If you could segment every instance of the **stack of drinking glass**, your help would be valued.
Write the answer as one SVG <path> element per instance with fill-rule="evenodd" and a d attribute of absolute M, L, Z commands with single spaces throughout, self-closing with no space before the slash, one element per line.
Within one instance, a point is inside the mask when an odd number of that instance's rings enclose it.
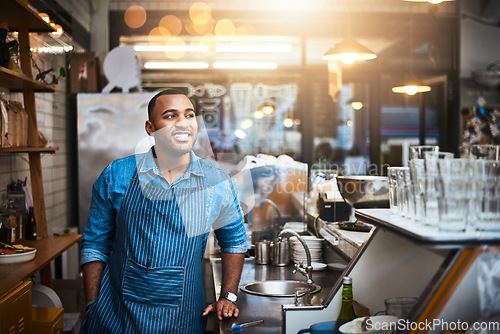
<path fill-rule="evenodd" d="M 452 153 L 440 152 L 438 146 L 426 145 L 428 146 L 410 146 L 409 167 L 388 167 L 390 207 L 391 213 L 412 222 L 443 231 L 464 231 L 468 228 L 485 231 L 500 231 L 500 172 L 499 145 L 474 145 L 470 147 L 467 158 L 454 158 Z"/>

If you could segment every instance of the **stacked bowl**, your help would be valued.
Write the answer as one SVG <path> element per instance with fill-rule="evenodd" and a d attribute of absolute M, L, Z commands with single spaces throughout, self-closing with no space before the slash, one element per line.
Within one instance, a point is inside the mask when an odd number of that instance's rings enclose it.
<path fill-rule="evenodd" d="M 312 236 L 302 236 L 309 249 L 311 256 L 311 262 L 322 262 L 322 241 L 323 239 Z M 301 262 L 307 263 L 307 258 L 305 250 L 301 242 L 297 239 L 298 238 L 294 236 L 289 238 L 292 249 L 292 257 L 296 263 Z"/>

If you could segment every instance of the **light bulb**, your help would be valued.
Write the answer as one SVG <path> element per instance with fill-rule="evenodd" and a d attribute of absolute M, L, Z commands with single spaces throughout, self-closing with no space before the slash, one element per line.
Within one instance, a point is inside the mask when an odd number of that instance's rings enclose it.
<path fill-rule="evenodd" d="M 52 27 L 57 30 L 56 31 L 50 33 L 55 37 L 59 37 L 62 36 L 63 32 L 63 29 L 61 25 L 57 24 L 56 24 Z"/>
<path fill-rule="evenodd" d="M 405 93 L 409 95 L 415 95 L 417 93 L 418 89 L 418 87 L 413 85 L 414 86 L 405 86 L 404 89 Z"/>
<path fill-rule="evenodd" d="M 361 102 L 352 102 L 351 105 L 354 110 L 359 110 L 363 107 L 363 103 Z"/>
<path fill-rule="evenodd" d="M 262 112 L 264 112 L 264 114 L 270 114 L 274 111 L 274 107 L 270 105 L 264 105 L 262 108 Z"/>
<path fill-rule="evenodd" d="M 236 137 L 240 139 L 244 139 L 247 135 L 243 130 L 239 129 L 234 132 Z"/>
<path fill-rule="evenodd" d="M 442 0 L 427 0 L 429 3 L 434 4 L 438 4 L 444 1 Z"/>
<path fill-rule="evenodd" d="M 257 119 L 260 119 L 264 117 L 264 113 L 262 111 L 258 110 L 253 112 L 253 117 Z"/>
<path fill-rule="evenodd" d="M 294 121 L 290 118 L 285 118 L 283 121 L 283 125 L 287 128 L 291 128 L 294 124 Z"/>
<path fill-rule="evenodd" d="M 343 53 L 338 55 L 339 58 L 344 64 L 349 65 L 354 63 L 357 59 L 357 54 L 355 53 Z"/>
<path fill-rule="evenodd" d="M 253 126 L 253 120 L 249 119 L 244 119 L 246 120 L 241 121 L 240 126 L 243 130 L 248 129 Z"/>
<path fill-rule="evenodd" d="M 39 13 L 39 15 L 45 22 L 50 23 L 50 18 L 48 14 L 44 13 Z"/>

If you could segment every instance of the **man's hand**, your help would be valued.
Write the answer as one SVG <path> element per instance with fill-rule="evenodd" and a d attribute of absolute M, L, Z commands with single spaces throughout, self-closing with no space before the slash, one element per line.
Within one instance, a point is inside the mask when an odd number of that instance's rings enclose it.
<path fill-rule="evenodd" d="M 238 317 L 239 313 L 238 307 L 233 303 L 223 298 L 221 298 L 216 302 L 207 306 L 204 311 L 202 315 L 205 316 L 212 312 L 216 312 L 217 316 L 219 320 L 223 320 L 223 318 L 234 317 Z"/>

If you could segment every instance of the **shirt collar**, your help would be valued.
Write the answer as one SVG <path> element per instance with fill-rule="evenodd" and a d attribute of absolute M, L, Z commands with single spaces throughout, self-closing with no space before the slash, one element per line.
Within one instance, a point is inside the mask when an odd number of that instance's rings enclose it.
<path fill-rule="evenodd" d="M 144 154 L 143 158 L 138 161 L 138 167 L 137 169 L 139 173 L 147 173 L 150 171 L 157 175 L 161 175 L 159 168 L 156 163 L 153 154 L 154 146 L 145 154 Z M 191 162 L 186 172 L 195 175 L 200 176 L 204 175 L 201 163 L 201 159 L 195 155 L 194 151 L 190 151 Z"/>

